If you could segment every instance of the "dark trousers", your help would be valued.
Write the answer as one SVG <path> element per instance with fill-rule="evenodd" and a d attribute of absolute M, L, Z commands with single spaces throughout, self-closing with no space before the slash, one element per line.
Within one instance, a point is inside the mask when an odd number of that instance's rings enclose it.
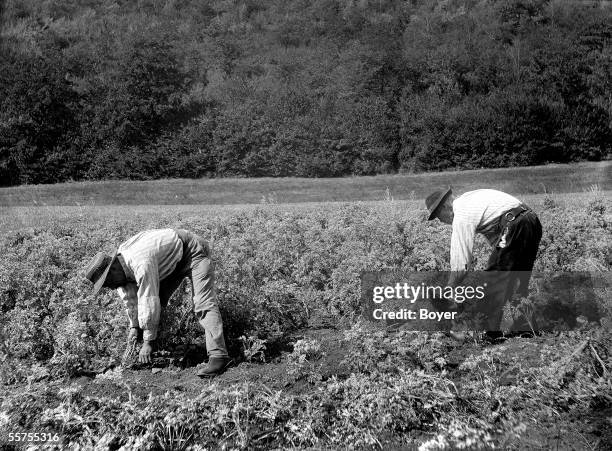
<path fill-rule="evenodd" d="M 497 244 L 490 256 L 485 271 L 491 272 L 488 282 L 487 297 L 487 306 L 488 330 L 493 331 L 499 331 L 505 303 L 513 297 L 515 293 L 523 297 L 527 296 L 529 282 L 542 235 L 542 226 L 536 214 L 529 210 L 512 220 L 500 231 L 503 236 L 505 231 L 505 246 L 501 247 Z"/>

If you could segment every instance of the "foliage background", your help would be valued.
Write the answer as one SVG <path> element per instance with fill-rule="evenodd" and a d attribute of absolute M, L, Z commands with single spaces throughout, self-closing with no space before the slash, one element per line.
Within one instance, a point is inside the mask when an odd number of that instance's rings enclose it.
<path fill-rule="evenodd" d="M 600 159 L 610 154 L 612 99 L 612 2 L 557 0 L 291 0 L 212 0 L 66 1 L 8 0 L 0 2 L 0 185 L 50 183 L 70 180 L 218 176 L 298 176 L 315 177 L 374 174 L 462 168 L 495 167 Z"/>

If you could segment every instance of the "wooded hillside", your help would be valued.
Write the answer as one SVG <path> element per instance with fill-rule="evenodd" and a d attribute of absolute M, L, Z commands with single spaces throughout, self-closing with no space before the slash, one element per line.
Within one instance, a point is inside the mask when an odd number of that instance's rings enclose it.
<path fill-rule="evenodd" d="M 62 0 L 6 0 L 1 2 L 0 81 L 0 185 L 91 179 L 226 176 L 299 176 L 318 177 L 520 165 L 602 159 L 612 149 L 612 2 L 561 0 L 267 0 Z"/>

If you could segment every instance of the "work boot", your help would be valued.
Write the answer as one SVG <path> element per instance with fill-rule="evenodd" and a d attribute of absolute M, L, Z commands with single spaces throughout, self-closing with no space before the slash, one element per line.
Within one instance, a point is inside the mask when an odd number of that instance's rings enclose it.
<path fill-rule="evenodd" d="M 210 357 L 207 365 L 197 371 L 197 376 L 204 378 L 211 378 L 221 374 L 227 369 L 234 363 L 233 359 L 228 356 L 223 357 Z"/>

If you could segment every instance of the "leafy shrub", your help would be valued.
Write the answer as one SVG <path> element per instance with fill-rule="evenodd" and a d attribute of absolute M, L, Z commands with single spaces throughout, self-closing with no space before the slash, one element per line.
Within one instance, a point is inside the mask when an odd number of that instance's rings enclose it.
<path fill-rule="evenodd" d="M 49 183 L 55 181 L 64 181 L 74 170 L 75 162 L 70 157 L 61 162 L 61 155 L 73 155 L 72 140 L 77 131 L 77 118 L 74 110 L 77 102 L 77 96 L 64 76 L 69 66 L 59 53 L 52 52 L 43 56 L 25 56 L 10 51 L 2 45 L 0 53 L 0 182 L 2 186 L 27 183 Z"/>
<path fill-rule="evenodd" d="M 89 179 L 224 176 L 290 176 L 321 177 L 460 168 L 492 167 L 603 159 L 610 151 L 610 8 L 595 8 L 590 2 L 542 1 L 485 2 L 428 1 L 342 2 L 325 0 L 310 2 L 213 1 L 203 5 L 195 0 L 159 4 L 153 1 L 108 6 L 104 1 L 94 0 L 83 3 L 9 1 L 1 18 L 4 36 L 0 64 L 0 183 L 7 185 Z"/>
<path fill-rule="evenodd" d="M 419 222 L 420 216 L 402 210 L 401 206 L 383 209 L 354 204 L 329 211 L 305 212 L 287 212 L 259 209 L 248 215 L 241 213 L 221 219 L 193 219 L 173 221 L 172 226 L 189 228 L 205 236 L 215 235 L 214 256 L 216 263 L 218 296 L 231 352 L 238 355 L 243 347 L 240 337 L 246 336 L 266 343 L 266 359 L 284 348 L 291 332 L 324 318 L 328 324 L 353 323 L 361 311 L 359 274 L 364 270 L 381 270 L 399 267 L 419 271 L 448 269 L 448 228 Z M 75 222 L 55 225 L 46 230 L 38 229 L 7 234 L 0 243 L 4 259 L 0 269 L 0 304 L 3 314 L 1 318 L 5 347 L 11 360 L 52 365 L 54 375 L 70 375 L 105 366 L 122 354 L 127 323 L 120 303 L 112 293 L 105 293 L 95 300 L 88 296 L 89 286 L 82 281 L 79 270 L 100 248 L 110 250 L 145 224 L 111 222 L 101 229 L 92 223 Z M 597 195 L 583 212 L 574 210 L 569 216 L 560 206 L 541 212 L 544 231 L 535 271 L 587 270 L 609 268 L 609 220 L 603 209 L 608 204 Z M 176 292 L 164 314 L 164 330 L 160 338 L 161 346 L 169 348 L 203 343 L 203 334 L 189 309 L 190 290 L 187 283 Z M 376 364 L 383 364 L 369 347 L 374 339 L 367 339 L 352 351 L 364 357 L 354 362 L 362 372 Z M 488 246 L 478 239 L 475 254 L 479 262 L 487 262 Z M 148 227 L 167 225 L 168 218 L 158 218 L 156 223 L 147 223 Z M 393 343 L 382 355 L 389 355 L 403 348 Z"/>

